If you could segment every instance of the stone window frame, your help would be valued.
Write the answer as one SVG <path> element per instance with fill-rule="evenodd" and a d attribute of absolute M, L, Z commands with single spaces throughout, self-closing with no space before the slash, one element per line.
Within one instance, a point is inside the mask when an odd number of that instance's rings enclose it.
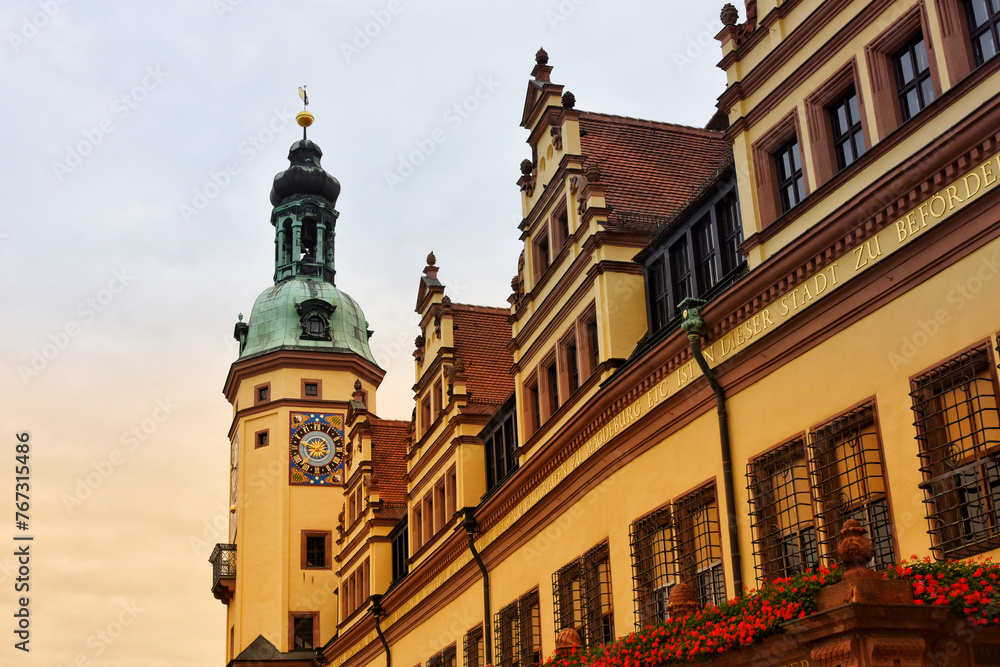
<path fill-rule="evenodd" d="M 803 199 L 810 194 L 809 176 L 803 148 L 803 138 L 797 109 L 793 109 L 755 142 L 751 149 L 755 171 L 758 211 L 762 230 L 766 228 L 789 211 L 782 211 L 781 200 L 778 189 L 778 174 L 775 153 L 785 146 L 793 139 L 798 141 L 803 183 Z"/>
<path fill-rule="evenodd" d="M 272 400 L 271 393 L 271 381 L 255 385 L 253 390 L 254 406 L 267 403 Z"/>
<path fill-rule="evenodd" d="M 859 160 L 873 145 L 866 114 L 867 102 L 864 97 L 859 77 L 857 59 L 852 57 L 847 63 L 814 90 L 804 101 L 813 163 L 815 184 L 821 185 Z M 856 96 L 865 151 L 856 156 L 854 160 L 842 168 L 839 165 L 835 147 L 836 141 L 831 113 L 831 107 L 844 97 L 852 87 Z M 805 161 L 800 139 L 799 149 L 804 167 Z M 805 172 L 803 168 L 803 177 L 805 181 Z"/>
<path fill-rule="evenodd" d="M 931 38 L 925 3 L 918 3 L 864 47 L 865 59 L 873 96 L 872 105 L 878 138 L 883 139 L 905 122 L 898 92 L 899 88 L 896 70 L 895 59 L 899 52 L 918 36 L 922 35 L 927 55 L 935 101 L 942 95 L 941 79 L 936 56 L 937 45 Z"/>
<path fill-rule="evenodd" d="M 301 536 L 300 565 L 301 569 L 316 570 L 328 570 L 332 568 L 332 531 L 301 530 Z M 308 543 L 310 539 L 320 538 L 324 539 L 324 565 L 308 565 Z"/>
<path fill-rule="evenodd" d="M 288 646 L 290 651 L 295 650 L 309 650 L 321 647 L 320 638 L 320 612 L 294 612 L 290 611 L 288 617 Z M 311 646 L 300 648 L 296 648 L 296 621 L 310 619 L 312 623 L 312 629 Z"/>
<path fill-rule="evenodd" d="M 304 399 L 322 400 L 322 379 L 302 379 L 300 387 L 301 393 L 301 397 Z M 309 395 L 307 392 L 307 385 L 315 385 L 316 389 L 316 395 Z"/>

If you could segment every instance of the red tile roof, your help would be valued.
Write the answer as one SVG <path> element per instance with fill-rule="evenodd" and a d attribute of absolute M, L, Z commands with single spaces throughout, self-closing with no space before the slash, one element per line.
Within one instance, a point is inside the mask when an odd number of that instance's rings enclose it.
<path fill-rule="evenodd" d="M 406 511 L 407 485 L 405 479 L 407 468 L 405 457 L 409 447 L 410 429 L 410 421 L 392 420 L 370 417 L 369 421 L 373 428 L 372 441 L 372 460 L 373 472 L 378 478 L 378 488 L 382 501 L 393 505 L 398 505 L 402 508 L 397 514 L 401 517 Z"/>
<path fill-rule="evenodd" d="M 626 222 L 639 216 L 672 217 L 690 198 L 692 194 L 724 164 L 731 159 L 732 149 L 721 132 L 678 125 L 583 111 L 580 117 L 581 145 L 585 158 L 584 167 L 595 163 L 601 173 L 601 184 L 606 187 L 606 202 L 613 210 L 609 220 Z"/>
<path fill-rule="evenodd" d="M 499 407 L 512 393 L 514 385 L 511 369 L 514 360 L 506 348 L 511 339 L 511 326 L 508 320 L 510 314 L 509 309 L 461 304 L 451 304 L 453 316 L 455 357 L 464 361 L 468 389 L 471 393 L 470 403 L 489 404 Z"/>

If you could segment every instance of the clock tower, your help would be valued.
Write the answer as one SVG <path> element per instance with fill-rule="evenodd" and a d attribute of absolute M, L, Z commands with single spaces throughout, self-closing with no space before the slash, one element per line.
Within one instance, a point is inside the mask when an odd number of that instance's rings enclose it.
<path fill-rule="evenodd" d="M 335 285 L 334 240 L 340 182 L 321 167 L 321 148 L 305 137 L 290 147 L 288 168 L 275 176 L 270 198 L 275 239 L 274 284 L 259 294 L 245 323 L 241 314 L 234 331 L 241 352 L 229 371 L 223 392 L 232 405 L 229 542 L 217 545 L 212 555 L 214 595 L 227 605 L 227 663 L 248 661 L 311 665 L 317 650 L 334 636 L 338 622 L 338 585 L 333 550 L 338 515 L 343 505 L 345 427 L 351 403 L 361 397 L 373 413 L 375 392 L 385 373 L 374 361 L 368 341 L 371 331 L 359 305 Z M 297 119 L 304 128 L 312 123 L 312 115 L 303 111 Z"/>

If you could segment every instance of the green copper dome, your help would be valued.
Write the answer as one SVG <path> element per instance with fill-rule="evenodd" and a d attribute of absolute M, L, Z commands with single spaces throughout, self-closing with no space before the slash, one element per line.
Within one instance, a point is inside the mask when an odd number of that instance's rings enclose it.
<path fill-rule="evenodd" d="M 370 334 L 364 314 L 356 302 L 335 286 L 334 242 L 336 221 L 339 214 L 334 208 L 340 189 L 339 182 L 320 166 L 322 151 L 312 142 L 304 139 L 293 144 L 289 154 L 290 168 L 275 177 L 271 198 L 273 205 L 271 223 L 275 228 L 275 261 L 274 286 L 266 289 L 256 299 L 248 322 L 238 321 L 233 334 L 240 343 L 240 360 L 246 359 L 281 350 L 330 352 L 358 355 L 375 364 L 368 342 Z"/>
<path fill-rule="evenodd" d="M 260 294 L 253 305 L 240 355 L 240 360 L 278 350 L 323 351 L 355 353 L 375 364 L 368 342 L 368 324 L 360 307 L 353 299 L 330 283 L 316 280 L 290 280 L 269 288 Z"/>

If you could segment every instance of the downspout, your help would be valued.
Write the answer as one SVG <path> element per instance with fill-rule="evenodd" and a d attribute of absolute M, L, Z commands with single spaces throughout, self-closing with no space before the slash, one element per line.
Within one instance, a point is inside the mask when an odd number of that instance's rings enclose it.
<path fill-rule="evenodd" d="M 489 573 L 474 543 L 474 534 L 477 524 L 474 514 L 474 508 L 467 507 L 462 509 L 463 515 L 462 526 L 466 531 L 470 551 L 482 574 L 483 582 L 484 613 L 483 624 L 483 640 L 485 655 L 485 665 L 493 665 L 492 646 L 491 615 Z"/>
<path fill-rule="evenodd" d="M 724 493 L 728 517 L 728 530 L 731 554 L 731 575 L 737 597 L 742 597 L 743 591 L 741 556 L 735 507 L 730 437 L 725 394 L 713 370 L 708 364 L 701 350 L 701 334 L 704 329 L 704 321 L 700 315 L 700 309 L 707 302 L 688 296 L 677 305 L 683 310 L 681 327 L 687 333 L 692 354 L 715 394 L 720 438 Z"/>
<path fill-rule="evenodd" d="M 383 610 L 381 604 L 382 594 L 372 594 L 371 599 L 372 605 L 371 610 L 374 617 L 376 630 L 378 636 L 384 648 L 386 656 L 386 667 L 391 667 L 391 654 L 389 645 L 381 629 L 380 620 Z"/>

